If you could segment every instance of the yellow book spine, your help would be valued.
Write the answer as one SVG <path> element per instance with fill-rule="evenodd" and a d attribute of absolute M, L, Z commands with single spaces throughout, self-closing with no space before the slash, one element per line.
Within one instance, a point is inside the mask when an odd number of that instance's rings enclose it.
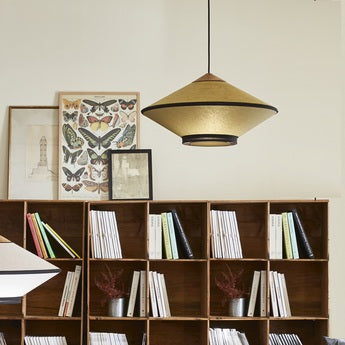
<path fill-rule="evenodd" d="M 172 252 L 170 240 L 168 224 L 167 216 L 166 212 L 162 212 L 164 213 L 161 213 L 162 224 L 163 236 L 164 250 L 165 248 L 166 258 L 168 259 L 172 259 Z"/>
<path fill-rule="evenodd" d="M 283 212 L 282 215 L 283 233 L 285 250 L 286 252 L 286 258 L 289 259 L 293 259 L 292 247 L 291 242 L 289 227 L 288 222 L 288 217 L 286 212 Z"/>

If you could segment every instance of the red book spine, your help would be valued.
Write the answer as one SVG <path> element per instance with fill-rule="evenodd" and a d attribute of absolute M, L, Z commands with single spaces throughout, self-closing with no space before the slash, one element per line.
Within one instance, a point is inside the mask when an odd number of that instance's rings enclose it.
<path fill-rule="evenodd" d="M 28 213 L 27 216 L 28 223 L 30 228 L 33 239 L 37 253 L 38 256 L 42 258 L 43 258 L 43 254 L 41 250 L 40 246 L 35 229 L 34 225 L 32 221 L 32 218 L 30 213 Z"/>

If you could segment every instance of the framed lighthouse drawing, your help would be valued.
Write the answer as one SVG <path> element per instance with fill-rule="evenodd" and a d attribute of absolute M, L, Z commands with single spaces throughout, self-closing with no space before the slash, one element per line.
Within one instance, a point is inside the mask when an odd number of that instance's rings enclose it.
<path fill-rule="evenodd" d="M 58 175 L 58 106 L 9 106 L 9 125 L 8 180 L 8 199 L 29 199 L 52 200 L 57 199 L 58 187 L 57 189 Z"/>

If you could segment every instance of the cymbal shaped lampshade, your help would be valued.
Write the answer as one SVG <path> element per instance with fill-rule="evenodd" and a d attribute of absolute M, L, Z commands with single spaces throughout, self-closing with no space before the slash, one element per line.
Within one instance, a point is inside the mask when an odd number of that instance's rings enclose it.
<path fill-rule="evenodd" d="M 53 277 L 60 272 L 59 268 L 40 258 L 36 255 L 28 251 L 0 235 L 0 303 L 7 304 L 20 303 L 21 297 Z"/>
<path fill-rule="evenodd" d="M 223 80 L 208 72 L 202 77 L 156 102 L 142 110 L 143 115 L 144 115 L 181 137 L 183 144 L 198 146 L 218 146 L 235 145 L 237 142 L 237 138 L 278 112 L 276 108 L 267 104 L 245 92 L 229 84 Z"/>

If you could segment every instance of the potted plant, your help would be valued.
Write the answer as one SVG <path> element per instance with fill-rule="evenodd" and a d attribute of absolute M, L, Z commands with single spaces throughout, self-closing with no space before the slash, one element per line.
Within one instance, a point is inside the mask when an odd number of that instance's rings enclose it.
<path fill-rule="evenodd" d="M 101 272 L 95 280 L 95 285 L 103 292 L 104 296 L 101 302 L 103 306 L 108 301 L 108 315 L 117 317 L 120 316 L 124 316 L 125 300 L 127 294 L 125 289 L 125 285 L 122 277 L 124 269 L 119 269 L 112 271 L 107 264 L 106 266 L 105 264 L 106 272 Z"/>
<path fill-rule="evenodd" d="M 215 276 L 215 283 L 217 287 L 221 290 L 223 294 L 222 305 L 225 306 L 228 302 L 229 308 L 229 316 L 244 316 L 245 312 L 245 304 L 246 298 L 248 294 L 245 290 L 242 278 L 243 273 L 243 269 L 236 272 L 233 272 L 228 264 L 225 264 L 226 269 L 217 273 Z"/>

